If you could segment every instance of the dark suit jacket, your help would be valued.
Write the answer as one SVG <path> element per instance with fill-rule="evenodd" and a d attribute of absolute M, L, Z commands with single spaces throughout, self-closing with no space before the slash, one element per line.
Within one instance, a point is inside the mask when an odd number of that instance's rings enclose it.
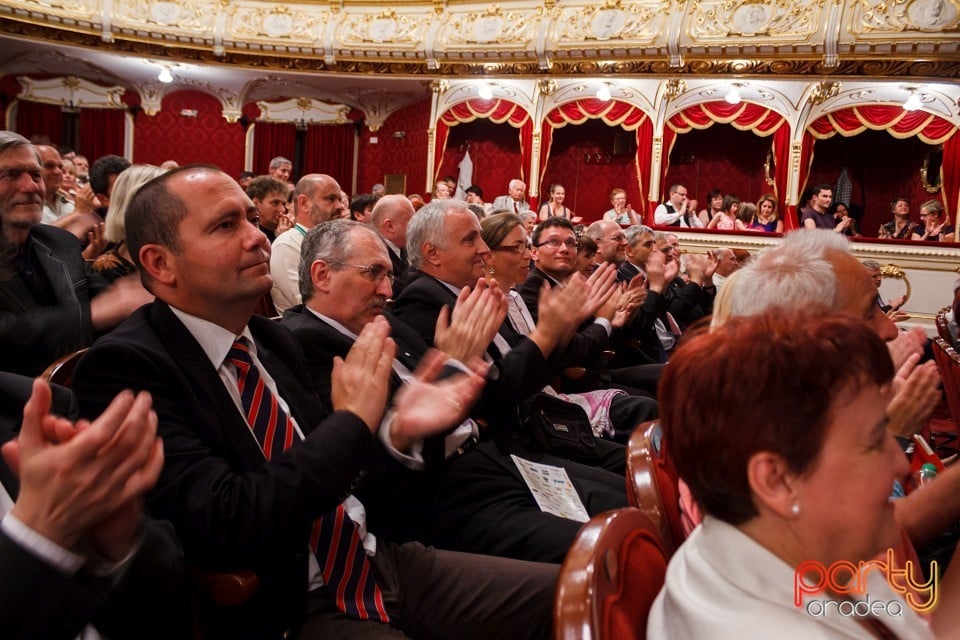
<path fill-rule="evenodd" d="M 604 328 L 588 318 L 574 335 L 568 344 L 551 356 L 551 360 L 560 368 L 579 366 L 586 367 L 596 373 L 604 367 L 601 352 L 610 348 L 610 338 Z M 534 320 L 538 321 L 538 307 L 540 290 L 544 282 L 553 287 L 553 281 L 542 271 L 535 267 L 530 271 L 519 292 Z M 598 377 L 592 377 L 584 388 L 596 388 L 601 383 Z"/>
<path fill-rule="evenodd" d="M 397 299 L 406 283 L 406 279 L 408 268 L 408 264 L 388 246 L 387 249 L 391 262 L 395 278 L 392 289 L 392 299 Z"/>
<path fill-rule="evenodd" d="M 692 282 L 686 282 L 678 276 L 670 284 L 668 289 L 670 301 L 668 310 L 683 330 L 693 323 L 711 313 L 716 291 L 714 287 L 704 288 Z"/>
<path fill-rule="evenodd" d="M 513 349 L 504 357 L 492 342 L 487 352 L 492 361 L 483 392 L 472 413 L 474 417 L 482 419 L 489 423 L 500 446 L 510 449 L 508 433 L 513 431 L 518 422 L 517 407 L 521 401 L 542 390 L 550 381 L 554 373 L 537 345 L 525 337 L 516 336 L 505 319 L 501 333 L 517 339 L 507 338 Z M 408 284 L 395 303 L 393 313 L 402 321 L 414 329 L 428 345 L 433 345 L 436 320 L 442 307 L 449 306 L 452 310 L 457 297 L 440 281 L 417 270 L 411 270 Z"/>
<path fill-rule="evenodd" d="M 268 462 L 202 348 L 165 303 L 159 301 L 144 307 L 93 346 L 77 366 L 73 381 L 84 417 L 98 414 L 121 388 L 151 391 L 167 458 L 161 477 L 147 504 L 156 515 L 171 520 L 180 536 L 188 562 L 213 570 L 253 569 L 258 575 L 262 586 L 253 599 L 230 614 L 238 634 L 270 636 L 297 626 L 305 615 L 308 567 L 308 537 L 313 520 L 332 509 L 357 488 L 358 481 L 381 456 L 370 431 L 356 415 L 339 411 L 321 422 L 324 412 L 317 396 L 310 390 L 303 355 L 289 331 L 264 317 L 254 316 L 248 321 L 260 360 L 272 376 L 306 439 Z"/>
<path fill-rule="evenodd" d="M 615 334 L 618 356 L 622 355 L 630 360 L 629 364 L 657 363 L 662 361 L 661 355 L 662 348 L 654 327 L 655 319 L 660 318 L 666 324 L 665 313 L 668 309 L 670 302 L 670 297 L 648 290 L 648 295 L 638 311 L 632 323 Z M 627 282 L 641 272 L 628 261 L 624 261 L 618 268 L 618 281 Z M 633 344 L 639 345 L 634 355 L 629 355 Z M 647 362 L 637 361 L 639 357 Z"/>
<path fill-rule="evenodd" d="M 0 627 L 5 638 L 73 639 L 87 623 L 93 622 L 99 630 L 117 638 L 136 637 L 170 637 L 182 631 L 186 616 L 178 607 L 182 602 L 177 592 L 182 574 L 182 555 L 169 526 L 148 522 L 142 547 L 116 586 L 108 579 L 95 577 L 82 569 L 73 576 L 66 575 L 37 557 L 0 531 Z M 0 372 L 0 444 L 15 437 L 22 420 L 22 408 L 31 394 L 32 378 Z M 53 384 L 52 414 L 76 419 L 77 405 L 68 389 Z M 15 501 L 19 492 L 19 483 L 5 462 L 0 458 L 0 482 Z"/>
<path fill-rule="evenodd" d="M 360 496 L 367 510 L 370 530 L 393 541 L 429 540 L 429 526 L 434 517 L 435 501 L 433 495 L 438 487 L 438 472 L 444 464 L 444 434 L 426 439 L 422 453 L 426 469 L 415 471 L 407 468 L 389 456 L 385 457 L 385 471 L 366 483 Z M 282 321 L 291 331 L 304 350 L 313 387 L 323 402 L 330 402 L 333 357 L 338 356 L 344 359 L 355 341 L 314 315 L 301 304 L 286 310 Z M 386 317 L 391 325 L 391 336 L 397 344 L 396 359 L 412 372 L 429 348 L 415 331 L 388 313 Z M 394 372 L 391 377 L 391 398 L 404 382 Z M 442 373 L 441 377 L 457 372 L 451 369 Z"/>
<path fill-rule="evenodd" d="M 42 270 L 56 300 L 55 306 L 39 306 L 32 293 L 18 275 L 0 283 L 0 344 L 4 357 L 0 366 L 5 370 L 33 376 L 40 373 L 57 358 L 72 351 L 88 346 L 93 340 L 89 300 L 108 285 L 100 275 L 88 268 L 82 257 L 80 244 L 73 234 L 53 226 L 38 224 L 31 229 L 25 247 Z"/>

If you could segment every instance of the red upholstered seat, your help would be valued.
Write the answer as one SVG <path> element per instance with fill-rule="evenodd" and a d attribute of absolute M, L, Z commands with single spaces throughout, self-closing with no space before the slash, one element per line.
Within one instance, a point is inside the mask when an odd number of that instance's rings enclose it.
<path fill-rule="evenodd" d="M 640 510 L 630 507 L 597 515 L 580 531 L 561 568 L 554 613 L 555 638 L 567 640 L 615 640 L 645 637 L 648 614 L 654 600 L 664 584 L 667 562 L 667 556 L 658 530 Z"/>
<path fill-rule="evenodd" d="M 643 424 L 634 431 L 628 444 L 627 457 L 627 492 L 629 504 L 643 511 L 659 531 L 668 553 L 672 554 L 685 538 L 679 507 L 678 474 L 664 446 L 661 427 L 658 421 L 651 421 Z"/>

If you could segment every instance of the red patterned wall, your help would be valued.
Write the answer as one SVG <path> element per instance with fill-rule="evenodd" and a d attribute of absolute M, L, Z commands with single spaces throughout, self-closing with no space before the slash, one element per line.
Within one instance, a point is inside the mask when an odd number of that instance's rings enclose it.
<path fill-rule="evenodd" d="M 941 201 L 940 193 L 930 194 L 921 185 L 920 171 L 927 153 L 932 147 L 921 142 L 918 138 L 896 139 L 884 131 L 867 131 L 848 139 L 838 135 L 826 140 L 818 140 L 814 147 L 814 157 L 807 186 L 812 187 L 821 182 L 835 185 L 842 168 L 846 167 L 853 186 L 851 202 L 864 206 L 864 216 L 861 222 L 861 232 L 867 236 L 876 236 L 879 226 L 891 219 L 889 204 L 894 197 L 906 197 L 910 203 L 911 219 L 919 223 L 919 206 L 924 202 L 934 198 Z"/>
<path fill-rule="evenodd" d="M 749 131 L 740 131 L 731 125 L 715 124 L 706 130 L 694 130 L 689 133 L 678 135 L 672 151 L 665 182 L 661 187 L 661 200 L 666 199 L 669 187 L 674 184 L 682 184 L 687 187 L 690 197 L 698 200 L 698 210 L 707 207 L 706 194 L 715 187 L 725 194 L 735 195 L 743 201 L 756 202 L 762 194 L 773 192 L 773 187 L 765 183 L 762 165 L 771 146 L 772 137 L 760 137 Z"/>
<path fill-rule="evenodd" d="M 439 172 L 440 177 L 452 176 L 457 179 L 459 175 L 458 166 L 465 154 L 465 145 L 469 143 L 470 156 L 473 165 L 472 182 L 480 187 L 483 191 L 485 201 L 492 202 L 497 196 L 506 194 L 509 180 L 520 177 L 521 158 L 520 153 L 519 130 L 505 123 L 499 125 L 484 119 L 479 119 L 472 122 L 451 127 L 446 150 Z"/>
<path fill-rule="evenodd" d="M 378 131 L 372 133 L 365 127 L 360 136 L 357 182 L 357 190 L 361 193 L 367 193 L 375 183 L 383 183 L 385 174 L 403 173 L 407 175 L 407 194 L 423 193 L 426 179 L 427 137 L 427 130 L 429 126 L 430 97 L 398 110 L 390 115 Z M 394 138 L 394 133 L 401 131 L 405 133 L 404 138 Z M 375 144 L 370 143 L 370 137 L 376 137 L 379 141 Z"/>
<path fill-rule="evenodd" d="M 229 123 L 221 116 L 221 105 L 217 99 L 207 94 L 195 91 L 177 91 L 164 97 L 161 111 L 152 117 L 141 112 L 136 117 L 134 144 L 134 162 L 158 165 L 167 160 L 174 160 L 181 164 L 198 162 L 214 164 L 233 176 L 238 176 L 243 169 L 244 149 L 244 130 L 239 123 Z M 184 108 L 198 111 L 197 117 L 186 117 L 180 114 Z"/>
<path fill-rule="evenodd" d="M 623 129 L 610 127 L 599 120 L 590 120 L 581 125 L 569 125 L 555 130 L 551 153 L 540 189 L 540 202 L 547 202 L 549 185 L 553 183 L 563 184 L 565 191 L 565 204 L 588 223 L 601 218 L 604 212 L 611 207 L 609 195 L 614 188 L 627 189 L 628 201 L 636 211 L 643 213 L 647 196 L 640 193 L 637 183 L 634 151 L 629 155 L 613 155 L 615 135 L 623 135 Z M 635 139 L 635 132 L 629 132 L 628 136 Z"/>

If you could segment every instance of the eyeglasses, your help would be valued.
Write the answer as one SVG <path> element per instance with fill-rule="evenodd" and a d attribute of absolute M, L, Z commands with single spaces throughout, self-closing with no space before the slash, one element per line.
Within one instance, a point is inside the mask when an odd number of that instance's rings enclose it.
<path fill-rule="evenodd" d="M 395 273 L 388 268 L 381 265 L 362 265 L 339 262 L 335 262 L 331 264 L 343 267 L 350 267 L 360 269 L 363 276 L 375 283 L 380 283 L 385 277 L 392 286 L 395 280 Z"/>
<path fill-rule="evenodd" d="M 626 241 L 625 237 L 622 233 L 613 236 L 603 237 L 600 238 L 601 240 L 617 242 L 618 243 L 622 243 Z"/>
<path fill-rule="evenodd" d="M 531 250 L 530 244 L 525 242 L 520 242 L 510 245 L 503 245 L 492 248 L 496 251 L 512 252 L 521 255 L 525 254 Z"/>
<path fill-rule="evenodd" d="M 561 240 L 556 238 L 552 238 L 536 245 L 538 247 L 548 246 L 552 249 L 558 249 L 563 245 L 572 250 L 577 250 L 579 246 L 579 241 L 572 239 Z"/>
<path fill-rule="evenodd" d="M 6 168 L 0 168 L 0 182 L 17 182 L 23 174 L 27 173 L 33 181 L 38 183 L 42 181 L 41 169 L 38 169 Z"/>

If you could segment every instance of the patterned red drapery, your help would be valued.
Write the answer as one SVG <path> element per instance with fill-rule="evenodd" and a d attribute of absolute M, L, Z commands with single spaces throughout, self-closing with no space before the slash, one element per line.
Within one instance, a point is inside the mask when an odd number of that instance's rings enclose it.
<path fill-rule="evenodd" d="M 520 179 L 525 180 L 525 169 L 529 164 L 532 151 L 532 143 L 533 123 L 529 113 L 521 106 L 508 100 L 502 99 L 485 100 L 479 99 L 471 99 L 454 105 L 441 115 L 437 122 L 435 131 L 434 180 L 438 179 L 449 134 L 449 128 L 459 124 L 471 122 L 479 118 L 488 119 L 497 124 L 506 123 L 519 130 L 519 136 L 521 156 Z"/>
<path fill-rule="evenodd" d="M 749 131 L 761 137 L 773 136 L 772 147 L 775 166 L 774 177 L 774 192 L 777 198 L 779 211 L 785 211 L 785 197 L 789 171 L 790 131 L 785 118 L 777 112 L 767 107 L 748 102 L 729 104 L 723 100 L 694 105 L 687 108 L 668 119 L 663 138 L 663 161 L 661 167 L 661 184 L 665 185 L 671 150 L 677 135 L 690 132 L 694 129 L 706 129 L 716 123 L 729 124 L 741 131 Z M 797 225 L 795 216 L 783 215 L 785 230 L 795 229 Z"/>
<path fill-rule="evenodd" d="M 908 111 L 897 105 L 866 105 L 845 108 L 823 115 L 808 126 L 804 134 L 805 147 L 809 136 L 812 157 L 812 148 L 815 141 L 829 138 L 837 134 L 846 137 L 852 137 L 868 129 L 885 131 L 895 138 L 902 139 L 915 136 L 928 145 L 945 145 L 941 170 L 941 196 L 948 216 L 955 219 L 960 209 L 960 140 L 957 126 L 938 116 L 922 110 Z"/>
<path fill-rule="evenodd" d="M 646 113 L 641 109 L 628 103 L 617 100 L 602 101 L 596 98 L 585 98 L 559 105 L 547 114 L 541 126 L 541 150 L 539 166 L 540 183 L 543 181 L 552 145 L 554 129 L 563 127 L 569 124 L 582 124 L 590 119 L 599 119 L 609 126 L 618 126 L 627 131 L 637 131 L 637 144 L 636 167 L 639 192 L 644 194 L 644 183 L 649 184 L 650 176 L 652 144 L 652 123 Z"/>

